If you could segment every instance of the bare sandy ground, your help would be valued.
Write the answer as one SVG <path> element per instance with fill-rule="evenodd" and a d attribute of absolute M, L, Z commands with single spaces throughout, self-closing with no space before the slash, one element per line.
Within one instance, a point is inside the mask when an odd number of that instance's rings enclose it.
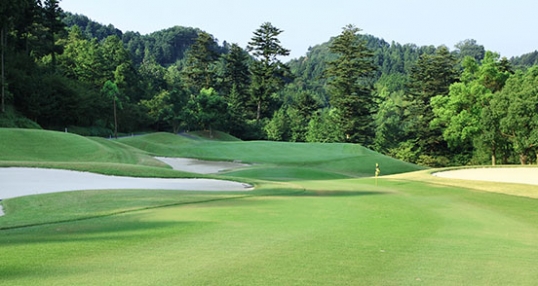
<path fill-rule="evenodd" d="M 432 174 L 435 176 L 446 178 L 469 180 L 489 181 L 493 182 L 514 183 L 525 184 L 538 185 L 538 168 L 529 167 L 527 168 L 487 168 L 465 169 L 449 171 L 439 172 Z"/>
<path fill-rule="evenodd" d="M 209 174 L 221 172 L 225 170 L 235 169 L 239 168 L 248 167 L 248 164 L 239 163 L 235 162 L 215 161 L 207 161 L 195 159 L 183 158 L 154 157 L 157 159 L 171 166 L 175 170 L 204 174 Z"/>

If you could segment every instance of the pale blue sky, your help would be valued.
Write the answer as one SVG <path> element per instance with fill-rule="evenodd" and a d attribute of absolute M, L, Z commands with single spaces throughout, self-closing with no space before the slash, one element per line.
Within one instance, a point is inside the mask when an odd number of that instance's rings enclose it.
<path fill-rule="evenodd" d="M 135 31 L 145 34 L 177 25 L 182 26 L 199 28 L 211 34 L 221 42 L 224 40 L 245 47 L 252 36 L 253 31 L 265 22 L 270 22 L 278 28 L 284 30 L 279 38 L 285 48 L 291 49 L 291 57 L 295 58 L 306 54 L 308 47 L 320 44 L 339 34 L 345 25 L 352 24 L 362 29 L 362 33 L 370 34 L 384 39 L 388 42 L 411 43 L 419 45 L 446 45 L 452 50 L 455 44 L 466 39 L 474 39 L 485 48 L 499 53 L 507 58 L 538 50 L 538 15 L 538 0 L 457 0 L 445 1 L 423 0 L 333 0 L 329 1 L 287 0 L 254 1 L 244 0 L 156 0 L 149 1 L 129 0 L 62 0 L 59 5 L 66 11 L 86 15 L 91 19 L 103 24 L 112 24 L 123 31 Z"/>

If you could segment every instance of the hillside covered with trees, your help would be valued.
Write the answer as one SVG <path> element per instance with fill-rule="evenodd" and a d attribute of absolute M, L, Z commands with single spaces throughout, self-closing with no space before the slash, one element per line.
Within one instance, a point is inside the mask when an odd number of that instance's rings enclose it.
<path fill-rule="evenodd" d="M 135 32 L 123 32 L 110 25 L 99 24 L 84 16 L 61 11 L 58 0 L 5 0 L 0 8 L 2 84 L 0 126 L 65 130 L 91 136 L 114 136 L 144 131 L 161 131 L 220 130 L 245 140 L 258 139 L 299 142 L 342 142 L 357 143 L 402 160 L 429 166 L 510 163 L 536 163 L 538 159 L 538 74 L 537 51 L 508 60 L 470 39 L 456 44 L 453 50 L 445 46 L 422 46 L 387 42 L 374 36 L 361 34 L 359 28 L 349 25 L 328 41 L 310 48 L 305 56 L 285 62 L 281 61 L 290 51 L 281 45 L 278 37 L 283 31 L 267 22 L 254 31 L 247 47 L 218 41 L 207 31 L 177 26 L 145 35 Z"/>

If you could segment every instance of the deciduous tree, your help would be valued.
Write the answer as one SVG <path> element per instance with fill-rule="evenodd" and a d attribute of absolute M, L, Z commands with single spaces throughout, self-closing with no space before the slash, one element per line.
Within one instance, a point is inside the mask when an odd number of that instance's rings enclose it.
<path fill-rule="evenodd" d="M 465 154 L 469 158 L 472 154 L 473 150 L 484 144 L 479 141 L 481 135 L 484 131 L 481 123 L 482 113 L 489 105 L 494 93 L 502 89 L 510 73 L 502 68 L 500 64 L 499 55 L 488 51 L 480 65 L 475 58 L 470 57 L 466 57 L 463 62 L 464 71 L 461 76 L 461 82 L 454 83 L 450 86 L 448 95 L 439 95 L 432 98 L 431 103 L 435 117 L 429 125 L 434 128 L 443 128 L 443 137 L 455 154 Z M 487 141 L 492 140 L 488 137 Z M 465 164 L 466 162 L 457 162 Z"/>
<path fill-rule="evenodd" d="M 227 110 L 227 106 L 226 102 L 223 97 L 219 95 L 213 88 L 207 89 L 202 89 L 198 96 L 192 98 L 194 108 L 193 112 L 199 126 L 205 130 L 210 130 L 210 137 L 214 136 L 213 135 L 213 130 L 220 127 L 226 126 Z"/>
<path fill-rule="evenodd" d="M 530 154 L 538 155 L 538 67 L 534 67 L 525 72 L 518 72 L 507 80 L 506 84 L 502 91 L 492 101 L 492 109 L 500 113 L 500 128 L 502 133 L 509 139 L 513 146 L 514 150 L 519 156 L 521 165 L 526 164 Z"/>

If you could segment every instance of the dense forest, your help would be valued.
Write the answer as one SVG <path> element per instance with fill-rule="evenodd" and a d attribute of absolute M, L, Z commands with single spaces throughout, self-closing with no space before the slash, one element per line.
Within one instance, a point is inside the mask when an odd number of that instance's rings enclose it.
<path fill-rule="evenodd" d="M 278 38 L 283 31 L 267 22 L 254 31 L 247 47 L 217 41 L 210 33 L 198 29 L 177 26 L 145 35 L 134 32 L 123 32 L 110 25 L 99 24 L 84 16 L 62 11 L 57 0 L 3 0 L 0 7 L 1 85 L 2 89 L 0 127 L 42 128 L 72 132 L 90 136 L 108 136 L 153 131 L 186 132 L 192 130 L 222 130 L 245 140 L 268 140 L 302 142 L 340 142 L 357 143 L 402 160 L 429 166 L 479 164 L 536 163 L 538 159 L 538 84 L 537 51 L 510 59 L 503 58 L 471 39 L 460 41 L 454 48 L 391 43 L 362 32 L 351 24 L 325 43 L 311 47 L 305 56 L 285 62 L 281 60 L 291 52 L 282 46 Z"/>

